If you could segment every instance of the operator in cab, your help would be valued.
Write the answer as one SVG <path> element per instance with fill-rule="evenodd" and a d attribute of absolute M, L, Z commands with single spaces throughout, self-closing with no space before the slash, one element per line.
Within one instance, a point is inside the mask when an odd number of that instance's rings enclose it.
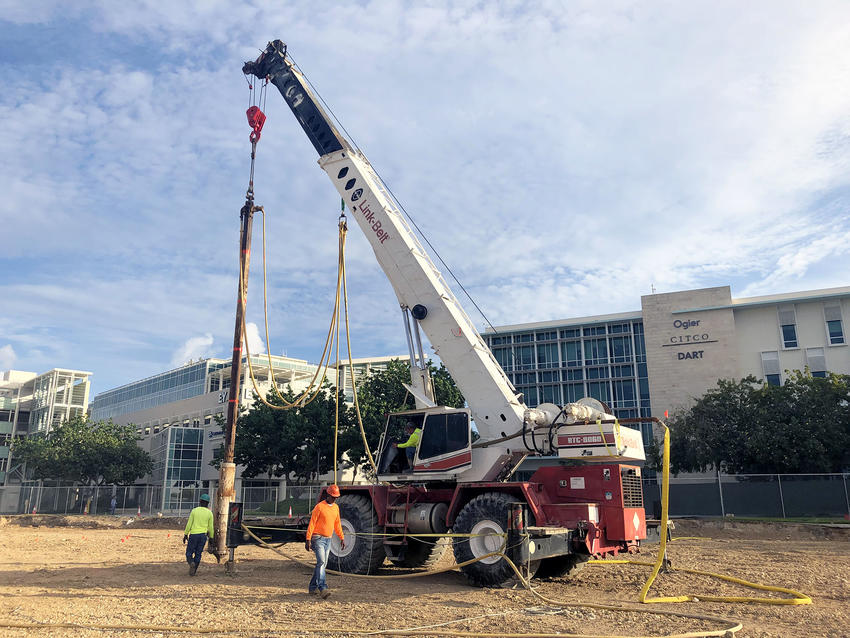
<path fill-rule="evenodd" d="M 412 472 L 414 467 L 414 460 L 416 452 L 421 436 L 421 428 L 417 427 L 413 422 L 408 421 L 405 426 L 404 430 L 409 439 L 403 443 L 393 443 L 394 447 L 401 449 L 405 449 L 408 465 L 408 472 Z"/>

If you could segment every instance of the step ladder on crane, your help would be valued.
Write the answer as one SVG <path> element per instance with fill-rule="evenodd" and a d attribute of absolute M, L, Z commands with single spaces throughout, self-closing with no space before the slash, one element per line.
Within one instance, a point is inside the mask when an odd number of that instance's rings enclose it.
<path fill-rule="evenodd" d="M 387 556 L 391 561 L 400 561 L 404 559 L 408 544 L 408 516 L 410 507 L 416 501 L 411 502 L 411 486 L 407 485 L 403 488 L 390 488 L 388 499 L 387 514 L 384 531 L 385 535 L 384 545 Z M 395 512 L 403 512 L 403 520 L 398 522 L 393 521 Z"/>

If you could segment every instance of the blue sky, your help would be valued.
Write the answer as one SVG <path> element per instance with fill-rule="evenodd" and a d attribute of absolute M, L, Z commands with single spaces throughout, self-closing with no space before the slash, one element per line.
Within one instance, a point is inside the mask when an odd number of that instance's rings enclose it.
<path fill-rule="evenodd" d="M 176 366 L 192 356 L 230 356 L 235 302 L 239 217 L 249 168 L 248 90 L 240 68 L 271 40 L 279 37 L 494 325 L 639 309 L 641 294 L 731 284 L 734 297 L 847 285 L 850 238 L 850 4 L 843 2 L 223 2 L 0 2 L 0 333 L 0 367 L 40 372 L 58 366 L 92 371 L 94 393 Z M 334 293 L 338 196 L 316 161 L 316 154 L 276 91 L 269 91 L 255 182 L 256 199 L 268 212 L 271 352 L 317 361 L 321 351 Z M 348 241 L 354 356 L 402 353 L 406 349 L 397 303 L 364 238 L 354 227 Z M 258 225 L 249 302 L 249 321 L 262 326 Z"/>

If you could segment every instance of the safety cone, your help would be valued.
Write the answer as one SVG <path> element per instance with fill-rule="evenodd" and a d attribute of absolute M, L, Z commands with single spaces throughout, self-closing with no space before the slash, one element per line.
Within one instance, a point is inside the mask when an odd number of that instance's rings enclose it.
<path fill-rule="evenodd" d="M 35 507 L 34 508 L 33 506 L 32 513 L 34 516 L 37 512 L 37 508 Z"/>
<path fill-rule="evenodd" d="M 292 508 L 290 504 L 289 509 L 288 517 L 291 518 L 293 515 Z"/>
<path fill-rule="evenodd" d="M 137 515 L 136 513 L 137 518 L 140 518 L 141 516 L 140 505 L 138 505 L 137 508 Z"/>

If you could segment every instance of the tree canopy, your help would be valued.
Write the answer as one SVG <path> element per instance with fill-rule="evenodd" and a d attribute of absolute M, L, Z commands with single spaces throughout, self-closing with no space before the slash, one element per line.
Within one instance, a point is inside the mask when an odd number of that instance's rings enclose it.
<path fill-rule="evenodd" d="M 51 479 L 88 484 L 129 484 L 151 472 L 153 465 L 151 456 L 137 445 L 138 437 L 134 425 L 118 425 L 110 421 L 92 422 L 80 415 L 63 423 L 50 433 L 49 437 L 35 436 L 16 439 L 13 444 L 15 457 L 26 464 L 28 470 L 35 479 Z"/>
<path fill-rule="evenodd" d="M 830 373 L 825 378 L 813 377 L 808 372 L 790 371 L 783 386 L 762 385 L 753 375 L 737 381 L 721 380 L 688 410 L 675 414 L 668 422 L 671 433 L 671 472 L 717 469 L 731 473 L 809 473 L 846 471 L 850 466 L 850 376 Z M 652 453 L 658 466 L 658 449 Z"/>
<path fill-rule="evenodd" d="M 336 408 L 333 388 L 326 383 L 317 398 L 306 407 L 282 411 L 272 409 L 256 398 L 250 410 L 239 415 L 234 457 L 235 463 L 244 466 L 243 476 L 252 477 L 267 473 L 273 476 L 284 476 L 306 481 L 333 468 L 333 438 Z M 414 399 L 404 388 L 403 383 L 410 383 L 409 363 L 393 359 L 385 370 L 372 372 L 368 376 L 356 379 L 360 411 L 368 443 L 374 454 L 385 425 L 387 413 L 416 408 Z M 338 458 L 346 458 L 356 474 L 368 461 L 353 407 L 340 404 Z M 438 404 L 462 408 L 464 399 L 445 367 L 429 364 Z M 282 405 L 280 399 L 270 393 L 266 401 L 275 405 Z M 288 402 L 294 400 L 293 392 L 282 393 Z"/>
<path fill-rule="evenodd" d="M 333 468 L 335 409 L 334 389 L 326 383 L 313 401 L 306 406 L 287 410 L 274 410 L 255 397 L 251 410 L 239 415 L 234 455 L 235 463 L 244 466 L 242 476 L 253 477 L 266 473 L 272 476 L 284 476 L 306 481 Z M 343 403 L 340 407 L 340 431 L 339 452 L 344 452 L 352 422 L 349 409 Z M 274 405 L 284 405 L 278 396 L 271 391 L 265 400 Z M 290 389 L 282 393 L 285 399 L 290 402 L 296 398 Z"/>

